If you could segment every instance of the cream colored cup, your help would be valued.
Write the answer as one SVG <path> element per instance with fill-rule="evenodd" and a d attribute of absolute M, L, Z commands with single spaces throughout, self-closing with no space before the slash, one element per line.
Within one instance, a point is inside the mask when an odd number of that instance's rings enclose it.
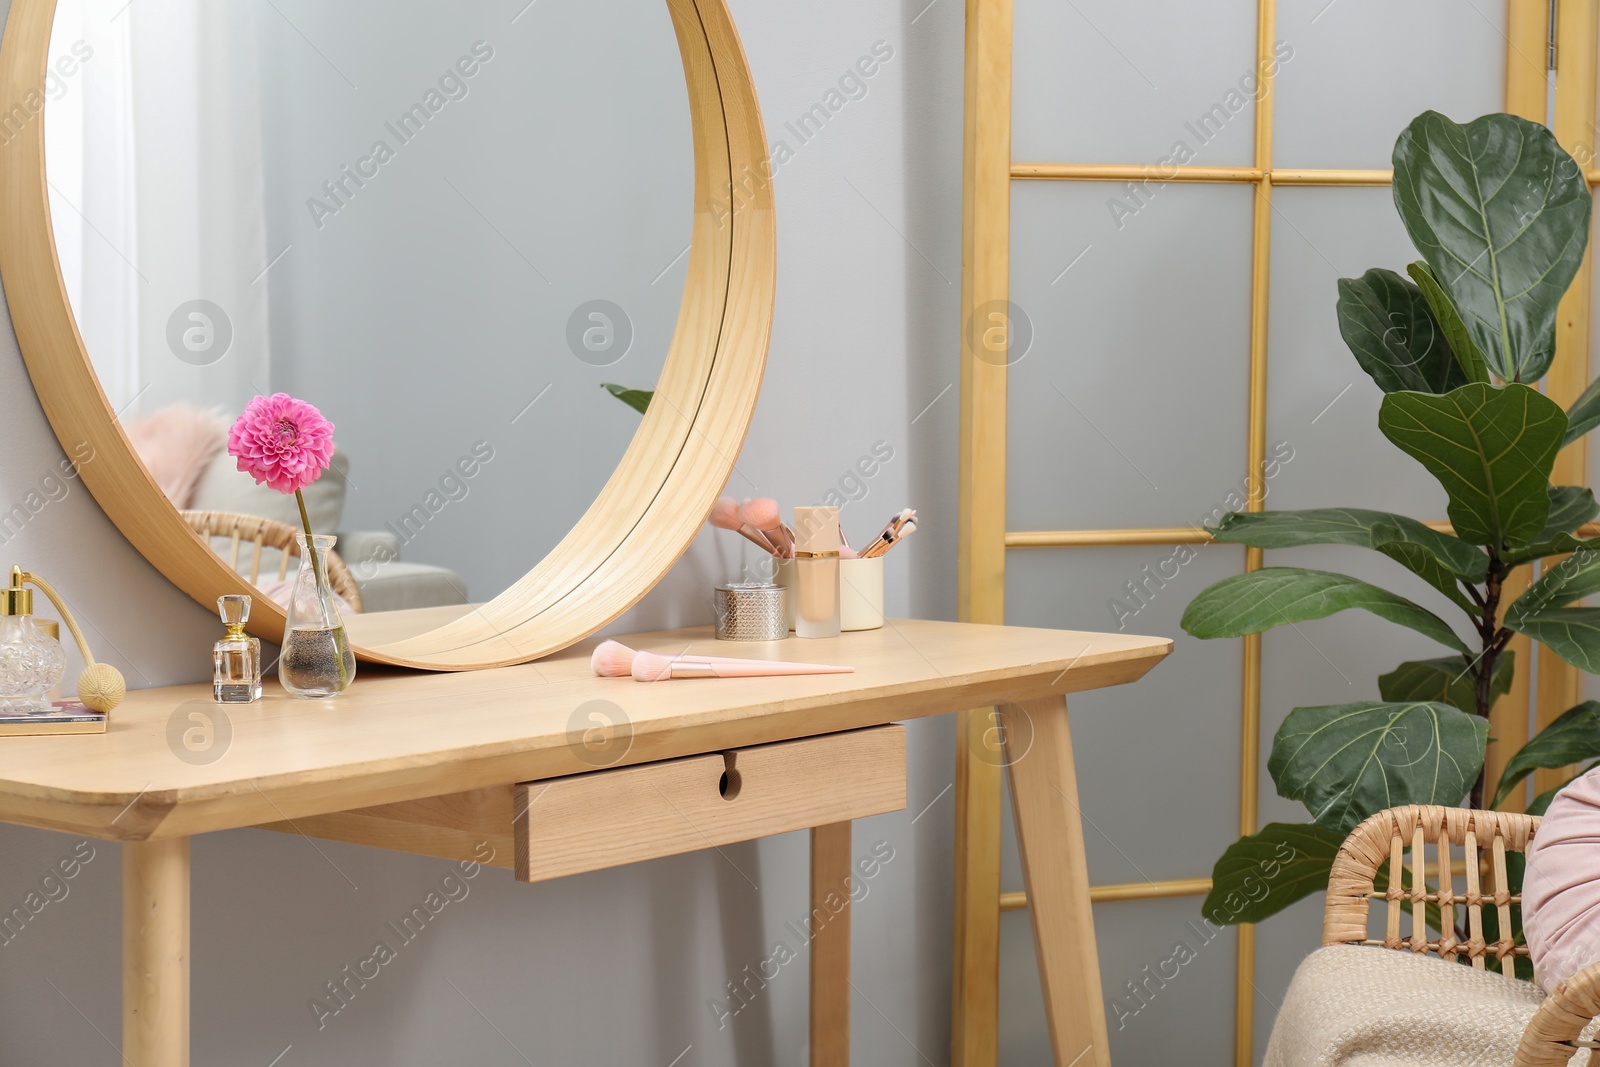
<path fill-rule="evenodd" d="M 841 631 L 857 631 L 881 628 L 884 623 L 884 557 L 867 559 L 844 559 L 840 561 Z M 795 588 L 795 565 L 792 559 L 778 560 L 776 581 L 788 590 L 785 610 L 789 629 L 794 630 L 794 615 L 798 597 Z"/>

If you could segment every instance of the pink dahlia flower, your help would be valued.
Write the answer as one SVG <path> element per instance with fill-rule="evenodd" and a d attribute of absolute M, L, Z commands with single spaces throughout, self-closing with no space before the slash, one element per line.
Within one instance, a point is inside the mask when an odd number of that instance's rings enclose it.
<path fill-rule="evenodd" d="M 252 399 L 229 432 L 228 453 L 237 459 L 238 470 L 251 475 L 255 481 L 283 493 L 297 492 L 315 481 L 329 465 L 334 451 L 333 426 L 315 406 L 280 392 L 269 397 L 259 395 Z"/>

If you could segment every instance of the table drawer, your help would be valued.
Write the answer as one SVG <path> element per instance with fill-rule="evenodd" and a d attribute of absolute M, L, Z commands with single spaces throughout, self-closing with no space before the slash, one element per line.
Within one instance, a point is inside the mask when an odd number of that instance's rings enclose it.
<path fill-rule="evenodd" d="M 518 785 L 515 789 L 515 871 L 520 880 L 535 882 L 903 809 L 906 803 L 904 727 L 896 724 Z"/>

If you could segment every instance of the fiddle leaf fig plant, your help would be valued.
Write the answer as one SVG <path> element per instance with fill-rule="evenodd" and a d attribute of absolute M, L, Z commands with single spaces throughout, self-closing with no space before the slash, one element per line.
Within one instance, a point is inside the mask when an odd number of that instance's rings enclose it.
<path fill-rule="evenodd" d="M 1566 412 L 1534 386 L 1553 361 L 1558 304 L 1577 272 L 1588 238 L 1591 197 L 1581 170 L 1545 127 L 1507 114 L 1490 114 L 1463 125 L 1430 111 L 1409 124 L 1394 148 L 1394 200 L 1405 229 L 1423 258 L 1401 274 L 1380 268 L 1337 282 L 1339 333 L 1382 393 L 1377 430 L 1441 483 L 1448 500 L 1449 533 L 1405 515 L 1355 508 L 1228 514 L 1215 530 L 1215 540 L 1268 550 L 1318 544 L 1355 545 L 1387 556 L 1454 606 L 1450 621 L 1407 596 L 1346 575 L 1296 567 L 1270 566 L 1216 582 L 1189 603 L 1181 625 L 1197 638 L 1235 637 L 1357 609 L 1431 638 L 1443 655 L 1401 663 L 1378 679 L 1378 699 L 1292 709 L 1274 739 L 1267 768 L 1280 795 L 1306 805 L 1310 825 L 1274 823 L 1230 846 L 1217 863 L 1203 913 L 1215 923 L 1256 922 L 1325 887 L 1337 845 L 1363 818 L 1398 804 L 1504 803 L 1535 770 L 1580 766 L 1600 760 L 1600 703 L 1586 702 L 1568 711 L 1510 758 L 1500 783 L 1484 782 L 1489 710 L 1510 688 L 1516 665 L 1506 645 L 1521 632 L 1580 669 L 1600 674 L 1600 611 L 1577 603 L 1600 588 L 1600 540 L 1578 535 L 1600 512 L 1591 490 L 1549 482 L 1557 453 L 1600 423 L 1600 380 Z M 1509 599 L 1507 579 L 1517 569 L 1565 553 L 1516 599 Z M 1541 812 L 1554 790 L 1531 805 Z"/>

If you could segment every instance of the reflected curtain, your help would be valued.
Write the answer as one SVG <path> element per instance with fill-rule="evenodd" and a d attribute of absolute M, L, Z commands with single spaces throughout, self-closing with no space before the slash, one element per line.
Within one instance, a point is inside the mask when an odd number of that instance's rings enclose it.
<path fill-rule="evenodd" d="M 46 157 L 57 243 L 67 290 L 86 346 L 109 399 L 118 412 L 148 413 L 180 400 L 232 411 L 268 383 L 268 267 L 254 5 L 183 0 L 59 0 L 50 52 L 52 65 L 82 41 L 91 55 L 47 97 Z"/>

